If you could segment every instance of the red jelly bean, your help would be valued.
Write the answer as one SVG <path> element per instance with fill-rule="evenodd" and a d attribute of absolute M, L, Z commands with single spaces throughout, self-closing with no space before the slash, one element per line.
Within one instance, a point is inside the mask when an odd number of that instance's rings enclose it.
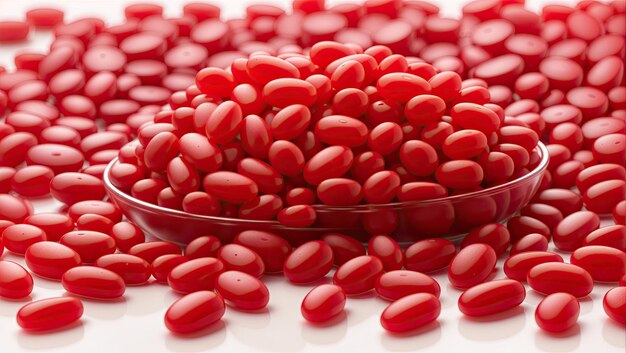
<path fill-rule="evenodd" d="M 19 21 L 0 21 L 0 27 L 2 34 L 0 37 L 0 42 L 14 42 L 21 41 L 25 40 L 28 36 L 29 32 L 29 28 L 28 23 Z"/>
<path fill-rule="evenodd" d="M 555 262 L 545 263 L 534 266 L 528 273 L 527 280 L 531 288 L 546 295 L 559 292 L 563 292 L 568 293 L 576 297 L 583 297 L 589 294 L 593 288 L 593 279 L 587 271 L 580 267 L 575 265 Z"/>
<path fill-rule="evenodd" d="M 313 288 L 304 298 L 301 305 L 301 313 L 306 320 L 313 322 L 322 322 L 330 320 L 343 312 L 346 301 L 346 295 L 344 291 L 340 286 L 328 284 L 324 284 Z"/>
<path fill-rule="evenodd" d="M 448 276 L 451 283 L 458 288 L 468 288 L 479 283 L 484 282 L 494 269 L 496 261 L 496 255 L 494 251 L 490 246 L 483 244 L 472 244 L 462 249 L 454 258 L 451 262 L 448 271 Z"/>
<path fill-rule="evenodd" d="M 170 306 L 166 312 L 164 321 L 166 326 L 170 331 L 181 334 L 195 332 L 205 328 L 220 320 L 224 314 L 225 310 L 224 301 L 221 296 L 211 291 L 199 291 L 187 295 L 179 299 Z"/>
<path fill-rule="evenodd" d="M 300 104 L 309 106 L 316 100 L 316 88 L 309 82 L 293 78 L 282 78 L 271 81 L 263 87 L 263 96 L 266 102 L 272 106 L 280 108 L 283 108 L 293 104 Z"/>
<path fill-rule="evenodd" d="M 81 259 L 78 253 L 65 245 L 49 241 L 43 241 L 29 246 L 25 253 L 25 260 L 28 267 L 32 272 L 42 277 L 56 280 L 60 280 L 63 274 L 71 268 L 78 266 L 82 263 Z"/>
<path fill-rule="evenodd" d="M 411 173 L 418 176 L 426 176 L 432 174 L 438 166 L 438 157 L 436 151 L 432 146 L 425 142 L 417 140 L 411 140 L 404 143 L 400 149 L 399 155 L 403 166 Z"/>
<path fill-rule="evenodd" d="M 626 193 L 626 182 L 623 180 L 607 180 L 592 186 L 584 192 L 583 200 L 587 209 L 600 214 L 609 213 L 614 209 L 617 204 L 623 200 Z"/>
<path fill-rule="evenodd" d="M 128 251 L 129 254 L 137 256 L 145 260 L 149 263 L 152 263 L 157 257 L 168 254 L 181 254 L 181 250 L 179 246 L 173 243 L 168 242 L 164 241 L 150 241 L 152 242 L 139 243 L 131 247 Z"/>
<path fill-rule="evenodd" d="M 484 175 L 482 168 L 479 164 L 470 160 L 456 160 L 443 163 L 437 168 L 435 175 L 438 182 L 447 187 L 451 188 L 466 189 L 470 189 L 477 186 L 482 182 Z"/>
<path fill-rule="evenodd" d="M 464 248 L 472 244 L 479 243 L 485 244 L 491 246 L 498 256 L 504 253 L 510 244 L 510 234 L 506 227 L 497 223 L 487 224 L 475 229 L 464 238 L 461 244 L 461 248 Z"/>
<path fill-rule="evenodd" d="M 570 190 L 564 189 L 549 189 L 536 194 L 531 202 L 547 204 L 556 208 L 565 216 L 567 216 L 577 211 L 581 210 L 583 204 L 582 197 L 578 194 Z"/>
<path fill-rule="evenodd" d="M 433 295 L 439 297 L 440 291 L 440 287 L 436 280 L 429 276 L 418 272 L 403 270 L 394 270 L 396 271 L 387 272 L 380 276 L 376 282 L 375 289 L 378 295 L 384 299 L 394 301 L 412 294 L 425 292 Z"/>
<path fill-rule="evenodd" d="M 96 259 L 95 266 L 109 270 L 119 275 L 123 280 L 126 285 L 134 285 L 146 283 L 151 275 L 150 266 L 146 261 L 136 256 L 125 254 L 109 254 Z"/>
<path fill-rule="evenodd" d="M 221 243 L 219 239 L 213 236 L 203 236 L 196 238 L 187 244 L 184 250 L 184 255 L 190 259 L 193 259 L 203 257 L 217 257 L 218 250 L 221 246 Z"/>
<path fill-rule="evenodd" d="M 389 271 L 398 270 L 402 268 L 404 261 L 404 257 L 401 248 L 394 239 L 384 235 L 380 235 L 370 238 L 368 244 L 368 253 L 370 256 L 374 256 L 378 258 L 382 261 L 384 270 Z"/>
<path fill-rule="evenodd" d="M 441 304 L 436 296 L 429 293 L 417 293 L 402 298 L 389 305 L 383 312 L 380 320 L 382 325 L 386 330 L 394 332 L 404 332 L 419 328 L 437 319 L 441 310 Z"/>
<path fill-rule="evenodd" d="M 168 276 L 168 285 L 174 290 L 183 293 L 189 293 L 197 291 L 214 289 L 216 279 L 225 269 L 223 263 L 216 258 L 204 257 L 187 261 L 177 266 L 171 270 Z"/>
<path fill-rule="evenodd" d="M 331 146 L 322 150 L 309 159 L 304 169 L 304 177 L 306 181 L 314 185 L 320 184 L 323 181 L 330 178 L 336 178 L 341 176 L 349 170 L 353 162 L 353 154 L 351 150 L 344 146 Z"/>
<path fill-rule="evenodd" d="M 115 253 L 115 240 L 107 234 L 93 231 L 73 231 L 67 233 L 60 238 L 60 243 L 72 249 L 77 252 L 84 263 L 93 263 L 100 257 L 104 255 Z"/>
<path fill-rule="evenodd" d="M 287 241 L 280 237 L 272 233 L 260 231 L 244 231 L 235 236 L 233 242 L 246 247 L 257 253 L 263 260 L 266 272 L 279 272 L 283 270 L 283 265 L 287 256 L 291 251 L 291 247 Z"/>
<path fill-rule="evenodd" d="M 68 270 L 62 276 L 62 285 L 67 291 L 73 294 L 90 298 L 101 299 L 115 299 L 123 296 L 125 289 L 125 285 L 123 279 L 116 273 L 106 269 L 102 268 L 87 266 L 79 266 Z"/>
<path fill-rule="evenodd" d="M 28 200 L 21 199 L 8 194 L 0 194 L 0 220 L 5 220 L 10 221 L 14 223 L 20 223 L 24 221 L 27 217 L 31 215 L 33 208 Z"/>
<path fill-rule="evenodd" d="M 626 314 L 624 314 L 626 311 L 626 287 L 619 287 L 609 290 L 605 295 L 603 301 L 603 307 L 608 317 L 614 320 L 623 325 L 626 325 Z"/>
<path fill-rule="evenodd" d="M 29 224 L 38 227 L 46 233 L 46 240 L 51 241 L 58 241 L 64 234 L 73 230 L 74 228 L 74 222 L 66 215 L 55 213 L 40 213 L 27 217 L 24 221 L 25 224 Z"/>
<path fill-rule="evenodd" d="M 305 283 L 315 281 L 325 276 L 331 270 L 333 263 L 333 252 L 330 246 L 321 241 L 312 241 L 304 244 L 295 249 L 286 259 L 284 263 L 283 271 L 288 280 L 295 283 Z"/>
<path fill-rule="evenodd" d="M 531 268 L 539 264 L 549 262 L 564 262 L 561 256 L 557 254 L 543 251 L 529 251 L 512 256 L 505 261 L 503 268 L 507 277 L 520 281 L 525 281 L 527 275 Z"/>
<path fill-rule="evenodd" d="M 77 321 L 81 318 L 84 310 L 82 303 L 79 299 L 71 297 L 62 297 L 58 298 L 51 298 L 35 301 L 25 305 L 17 312 L 17 322 L 20 327 L 27 330 L 41 331 L 57 329 Z"/>
<path fill-rule="evenodd" d="M 526 235 L 516 242 L 512 246 L 510 250 L 510 257 L 520 253 L 532 251 L 547 251 L 548 247 L 548 239 L 544 235 L 537 233 L 531 233 Z"/>
<path fill-rule="evenodd" d="M 265 266 L 260 256 L 255 252 L 243 246 L 236 244 L 227 244 L 219 249 L 217 256 L 218 259 L 223 263 L 226 270 L 243 272 L 258 278 L 265 272 Z"/>
<path fill-rule="evenodd" d="M 569 293 L 555 293 L 547 296 L 539 303 L 535 312 L 535 320 L 538 326 L 542 329 L 549 332 L 563 332 L 573 327 L 577 322 L 580 310 L 580 305 L 577 299 Z"/>
<path fill-rule="evenodd" d="M 408 247 L 405 252 L 405 268 L 412 271 L 423 272 L 425 273 L 432 272 L 442 269 L 448 266 L 456 254 L 456 248 L 454 244 L 447 239 L 433 238 L 419 241 Z"/>
<path fill-rule="evenodd" d="M 588 211 L 580 211 L 571 214 L 563 219 L 555 228 L 553 234 L 554 244 L 560 249 L 566 251 L 572 251 L 580 247 L 584 238 L 593 231 L 599 228 L 600 222 L 600 218 L 595 213 Z"/>
<path fill-rule="evenodd" d="M 114 225 L 111 229 L 110 235 L 115 241 L 117 247 L 120 251 L 124 252 L 128 252 L 130 248 L 145 241 L 145 237 L 143 232 L 140 228 L 133 224 L 128 222 L 119 222 Z"/>
<path fill-rule="evenodd" d="M 0 297 L 15 299 L 27 297 L 32 292 L 33 286 L 33 279 L 28 271 L 18 264 L 12 261 L 0 260 L 0 272 L 3 276 L 0 276 Z"/>
<path fill-rule="evenodd" d="M 573 251 L 570 262 L 588 271 L 595 281 L 606 282 L 618 282 L 626 271 L 626 254 L 622 251 L 610 247 L 602 246 L 585 246 Z"/>
<path fill-rule="evenodd" d="M 376 280 L 383 273 L 383 264 L 377 257 L 369 256 L 360 256 L 346 262 L 338 268 L 333 277 L 333 283 L 343 288 L 347 295 L 352 295 L 359 294 L 370 290 L 374 288 Z"/>
<path fill-rule="evenodd" d="M 330 246 L 333 251 L 334 264 L 339 266 L 354 258 L 365 255 L 366 251 L 364 246 L 357 239 L 342 234 L 333 233 L 322 236 L 322 240 Z"/>
<path fill-rule="evenodd" d="M 518 281 L 509 279 L 503 279 L 479 284 L 470 288 L 461 294 L 458 301 L 460 311 L 469 316 L 485 316 L 511 309 L 520 305 L 526 297 L 526 292 L 523 284 Z"/>
<path fill-rule="evenodd" d="M 228 303 L 236 308 L 247 310 L 256 310 L 264 308 L 268 303 L 270 298 L 270 294 L 265 284 L 255 277 L 243 272 L 235 271 L 226 271 L 218 276 L 215 282 L 215 289 L 224 299 Z"/>
<path fill-rule="evenodd" d="M 36 243 L 41 242 L 46 240 L 46 235 L 44 231 L 36 226 L 25 224 L 16 224 L 5 228 L 2 234 L 2 240 L 5 248 L 8 250 L 17 254 L 23 254 L 26 252 L 27 248 Z"/>
<path fill-rule="evenodd" d="M 616 224 L 617 225 L 608 226 L 600 228 L 588 234 L 583 240 L 582 246 L 597 245 L 611 247 L 622 251 L 626 251 L 626 237 L 623 235 L 626 234 L 626 228 L 624 225 Z"/>
<path fill-rule="evenodd" d="M 204 189 L 212 195 L 224 201 L 234 203 L 242 203 L 250 200 L 256 196 L 258 191 L 258 186 L 253 180 L 246 176 L 228 171 L 219 171 L 207 175 L 203 180 Z"/>
<path fill-rule="evenodd" d="M 153 260 L 150 266 L 151 273 L 157 282 L 167 284 L 167 278 L 172 269 L 181 264 L 189 260 L 188 258 L 182 255 L 178 254 L 166 254 L 160 256 Z"/>

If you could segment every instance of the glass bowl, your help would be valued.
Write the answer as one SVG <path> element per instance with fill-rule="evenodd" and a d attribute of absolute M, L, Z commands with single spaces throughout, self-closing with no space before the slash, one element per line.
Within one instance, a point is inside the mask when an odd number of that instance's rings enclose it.
<path fill-rule="evenodd" d="M 245 230 L 260 230 L 267 231 L 280 235 L 295 245 L 318 238 L 328 233 L 340 233 L 349 235 L 365 243 L 372 234 L 387 234 L 402 244 L 409 244 L 424 238 L 439 237 L 456 240 L 461 238 L 475 227 L 485 223 L 504 222 L 529 202 L 536 192 L 547 167 L 549 158 L 546 147 L 540 142 L 536 149 L 541 158 L 540 163 L 526 175 L 507 183 L 486 189 L 461 195 L 422 201 L 343 207 L 332 207 L 324 205 L 314 205 L 318 218 L 314 226 L 306 228 L 291 228 L 283 226 L 277 221 L 246 220 L 198 215 L 154 205 L 137 199 L 113 186 L 108 177 L 111 166 L 118 162 L 116 158 L 107 166 L 103 178 L 106 189 L 110 198 L 121 210 L 128 219 L 139 226 L 148 234 L 161 239 L 181 244 L 186 244 L 197 237 L 205 235 L 213 235 L 225 242 L 230 242 L 235 235 Z"/>

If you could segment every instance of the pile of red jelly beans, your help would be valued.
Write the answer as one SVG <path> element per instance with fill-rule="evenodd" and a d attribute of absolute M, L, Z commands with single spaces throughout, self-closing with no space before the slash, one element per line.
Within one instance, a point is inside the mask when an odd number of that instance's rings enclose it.
<path fill-rule="evenodd" d="M 625 1 L 582 1 L 574 7 L 547 5 L 538 14 L 524 8 L 523 0 L 475 0 L 463 6 L 461 19 L 441 17 L 437 6 L 423 1 L 375 0 L 326 8 L 323 0 L 295 0 L 292 12 L 270 5 L 248 5 L 245 18 L 221 20 L 219 7 L 204 3 L 188 3 L 179 17 L 164 17 L 162 6 L 147 4 L 126 6 L 124 24 L 110 25 L 95 17 L 66 22 L 62 11 L 45 8 L 28 10 L 25 21 L 0 21 L 0 43 L 26 41 L 31 30 L 53 30 L 54 38 L 47 54 L 25 50 L 15 56 L 15 70 L 0 70 L 0 248 L 24 257 L 26 267 L 0 259 L 0 297 L 21 298 L 31 294 L 34 275 L 58 281 L 71 296 L 39 300 L 25 305 L 17 312 L 17 323 L 26 330 L 52 330 L 79 320 L 84 312 L 80 297 L 105 300 L 122 297 L 127 286 L 159 282 L 184 295 L 165 312 L 165 327 L 176 333 L 196 332 L 220 320 L 227 310 L 259 310 L 268 304 L 270 295 L 262 274 L 282 272 L 288 281 L 298 284 L 318 283 L 336 267 L 330 284 L 317 285 L 302 299 L 302 317 L 313 322 L 329 321 L 342 313 L 348 297 L 372 291 L 390 303 L 379 319 L 384 329 L 396 332 L 413 330 L 436 320 L 440 313 L 440 285 L 429 273 L 447 270 L 450 285 L 462 291 L 457 308 L 467 316 L 486 316 L 520 306 L 526 297 L 526 285 L 546 296 L 536 308 L 536 324 L 545 331 L 560 332 L 577 325 L 580 298 L 589 295 L 596 282 L 620 283 L 604 295 L 603 308 L 610 319 L 626 325 L 626 172 Z M 309 227 L 317 221 L 314 205 L 345 206 L 435 199 L 479 190 L 518 179 L 538 164 L 537 143 L 544 140 L 551 159 L 536 196 L 506 224 L 484 224 L 471 231 L 459 246 L 443 238 L 425 238 L 402 249 L 390 234 L 372 234 L 367 246 L 349 236 L 333 233 L 295 247 L 275 234 L 257 230 L 242 231 L 228 245 L 211 235 L 202 234 L 183 248 L 166 241 L 148 241 L 139 227 L 123 219 L 122 212 L 106 198 L 102 177 L 107 163 L 120 158 L 110 169 L 109 180 L 118 189 L 148 203 L 196 214 L 258 220 L 276 220 L 287 227 Z M 58 213 L 34 213 L 29 198 L 49 196 L 68 206 Z M 502 269 L 508 279 L 490 280 L 500 256 L 508 256 Z M 560 252 L 572 253 L 567 264 L 559 253 L 547 251 L 550 240 Z M 600 229 L 603 214 L 612 224 Z"/>

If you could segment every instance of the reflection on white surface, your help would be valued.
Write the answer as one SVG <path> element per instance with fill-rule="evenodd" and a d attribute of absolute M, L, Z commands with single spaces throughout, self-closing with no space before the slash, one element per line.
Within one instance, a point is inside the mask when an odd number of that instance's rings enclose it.
<path fill-rule="evenodd" d="M 524 329 L 526 322 L 525 307 L 523 303 L 521 306 L 499 313 L 482 317 L 477 317 L 461 316 L 458 323 L 458 330 L 461 335 L 469 340 L 484 342 L 495 341 L 515 336 Z"/>
<path fill-rule="evenodd" d="M 30 332 L 16 329 L 16 337 L 17 343 L 22 349 L 36 351 L 38 350 L 46 352 L 56 348 L 64 348 L 82 340 L 85 333 L 85 324 L 83 321 L 79 321 L 59 331 L 42 333 Z M 93 330 L 95 325 L 90 325 Z"/>
<path fill-rule="evenodd" d="M 388 351 L 407 352 L 423 350 L 427 349 L 440 341 L 442 337 L 442 325 L 446 325 L 440 321 L 434 321 L 418 329 L 405 333 L 397 333 L 381 332 L 380 334 L 382 346 Z"/>
<path fill-rule="evenodd" d="M 579 347 L 581 339 L 581 331 L 583 328 L 584 324 L 579 323 L 565 332 L 557 333 L 551 333 L 536 329 L 534 337 L 535 338 L 534 342 L 537 349 L 541 351 L 560 353 L 563 352 L 573 352 Z M 558 342 L 558 344 L 554 343 Z"/>

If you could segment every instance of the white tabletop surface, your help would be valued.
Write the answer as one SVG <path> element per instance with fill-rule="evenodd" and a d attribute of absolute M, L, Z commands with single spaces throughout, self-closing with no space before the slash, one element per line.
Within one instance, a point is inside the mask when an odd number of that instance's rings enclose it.
<path fill-rule="evenodd" d="M 64 291 L 59 283 L 36 278 L 32 296 L 22 301 L 0 300 L 0 353 L 29 352 L 71 352 L 84 353 L 107 352 L 245 352 L 251 351 L 284 352 L 325 350 L 335 352 L 421 351 L 450 353 L 455 352 L 574 352 L 597 353 L 626 352 L 626 330 L 607 318 L 602 307 L 603 294 L 612 286 L 597 284 L 590 296 L 581 300 L 581 311 L 578 326 L 564 334 L 552 335 L 540 331 L 534 322 L 534 309 L 543 297 L 530 289 L 524 303 L 520 307 L 488 319 L 470 319 L 459 312 L 457 302 L 460 292 L 449 285 L 445 271 L 434 275 L 442 287 L 442 313 L 436 322 L 408 335 L 393 335 L 385 332 L 379 324 L 379 316 L 388 303 L 370 294 L 348 300 L 345 315 L 325 326 L 313 326 L 300 316 L 300 302 L 312 285 L 295 286 L 278 276 L 263 277 L 272 294 L 267 311 L 251 314 L 228 309 L 222 321 L 196 335 L 181 337 L 169 333 L 163 323 L 163 316 L 168 306 L 180 296 L 166 286 L 153 283 L 127 289 L 124 299 L 114 302 L 84 301 L 85 313 L 80 323 L 61 331 L 45 334 L 35 334 L 22 331 L 15 322 L 15 314 L 20 307 L 29 301 L 64 295 Z M 47 0 L 0 0 L 0 19 L 21 19 L 26 9 L 44 5 L 51 5 L 64 9 L 68 19 L 97 15 L 110 23 L 119 23 L 123 17 L 123 6 L 130 2 L 121 0 Z M 11 67 L 14 53 L 25 48 L 43 50 L 49 45 L 50 34 L 38 32 L 28 43 L 13 45 L 0 45 L 0 65 Z M 245 5 L 252 2 L 243 0 L 213 0 L 222 6 L 224 17 L 242 16 Z M 446 15 L 457 16 L 464 1 L 446 0 L 439 3 Z M 59 203 L 46 199 L 33 201 L 37 212 L 56 211 L 61 207 Z M 183 0 L 163 0 L 168 15 L 180 14 Z M 6 252 L 1 258 L 23 263 L 23 259 Z M 287 7 L 288 0 L 258 0 Z M 536 9 L 546 2 L 527 0 L 528 7 Z M 495 278 L 504 278 L 501 258 Z M 350 0 L 326 1 L 331 4 Z M 330 273 L 325 280 L 330 281 Z"/>

